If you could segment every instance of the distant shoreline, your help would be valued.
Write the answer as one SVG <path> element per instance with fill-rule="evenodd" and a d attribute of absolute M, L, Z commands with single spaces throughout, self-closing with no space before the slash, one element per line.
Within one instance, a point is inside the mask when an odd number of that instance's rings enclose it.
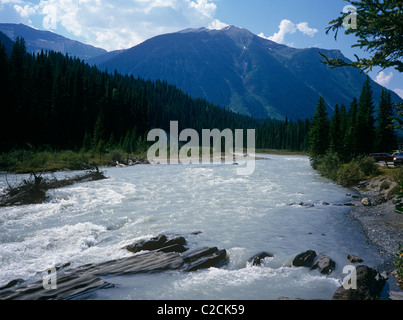
<path fill-rule="evenodd" d="M 39 173 L 37 172 L 50 173 L 64 171 L 79 171 L 91 169 L 95 164 L 99 167 L 122 167 L 139 164 L 147 164 L 148 162 L 146 153 L 129 154 L 119 150 L 112 150 L 104 154 L 100 155 L 93 151 L 73 151 L 69 150 L 51 151 L 21 150 L 15 150 L 9 152 L 0 154 L 0 173 L 22 174 Z M 254 160 L 260 160 L 259 154 L 270 155 L 309 156 L 307 153 L 284 150 L 268 149 L 258 149 L 254 152 L 257 156 Z M 247 159 L 251 159 L 249 156 Z"/>

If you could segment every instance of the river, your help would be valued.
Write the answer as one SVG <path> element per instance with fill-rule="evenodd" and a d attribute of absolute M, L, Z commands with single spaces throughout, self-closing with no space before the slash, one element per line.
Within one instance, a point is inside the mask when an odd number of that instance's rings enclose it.
<path fill-rule="evenodd" d="M 351 207 L 340 205 L 351 200 L 350 191 L 322 177 L 310 167 L 308 158 L 303 156 L 263 155 L 266 159 L 256 161 L 255 173 L 243 177 L 236 174 L 236 166 L 216 164 L 174 165 L 140 165 L 124 168 L 106 168 L 108 180 L 79 184 L 49 192 L 49 201 L 43 204 L 0 209 L 0 287 L 17 278 L 32 281 L 38 280 L 38 271 L 70 263 L 69 268 L 127 257 L 132 254 L 121 248 L 135 241 L 163 233 L 168 235 L 181 234 L 187 239 L 189 248 L 214 247 L 228 250 L 229 265 L 190 273 L 176 271 L 128 276 L 105 276 L 104 280 L 117 285 L 113 288 L 100 290 L 84 295 L 80 299 L 121 300 L 125 299 L 148 300 L 219 300 L 257 300 L 276 299 L 281 296 L 308 299 L 330 299 L 344 278 L 343 269 L 348 263 L 347 254 L 362 256 L 366 265 L 373 267 L 382 262 L 376 249 L 367 243 L 357 223 L 346 215 Z M 307 250 L 328 254 L 336 263 L 336 269 L 329 275 L 323 275 L 314 269 L 289 267 L 292 257 Z M 251 256 L 262 251 L 273 253 L 275 257 L 266 259 L 262 267 L 251 266 L 246 262 Z M 6 187 L 6 175 L 0 175 L 0 191 Z M 58 177 L 77 174 L 73 172 L 57 173 Z M 9 183 L 17 179 L 8 174 Z"/>

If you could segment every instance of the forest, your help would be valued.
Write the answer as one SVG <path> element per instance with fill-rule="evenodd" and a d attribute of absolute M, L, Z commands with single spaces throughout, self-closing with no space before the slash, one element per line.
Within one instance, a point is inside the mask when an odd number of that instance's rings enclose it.
<path fill-rule="evenodd" d="M 9 152 L 13 150 L 71 150 L 75 152 L 93 150 L 102 153 L 114 150 L 121 150 L 127 153 L 143 152 L 150 146 L 145 137 L 151 128 L 159 128 L 169 131 L 169 121 L 179 121 L 179 131 L 191 127 L 200 133 L 202 129 L 256 129 L 256 146 L 260 149 L 281 149 L 295 151 L 308 151 L 307 135 L 309 128 L 309 120 L 295 122 L 274 120 L 257 120 L 245 115 L 241 115 L 212 104 L 203 99 L 194 98 L 164 81 L 152 81 L 107 71 L 101 71 L 76 58 L 53 52 L 27 53 L 24 38 L 17 38 L 10 55 L 0 43 L 0 87 L 2 122 L 1 131 L 0 152 Z"/>

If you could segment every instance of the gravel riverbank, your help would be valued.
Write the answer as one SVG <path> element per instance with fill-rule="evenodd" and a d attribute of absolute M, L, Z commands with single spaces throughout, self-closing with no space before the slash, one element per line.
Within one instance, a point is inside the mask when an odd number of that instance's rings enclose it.
<path fill-rule="evenodd" d="M 392 290 L 399 290 L 393 271 L 395 270 L 394 263 L 395 256 L 398 251 L 399 244 L 403 244 L 403 214 L 399 214 L 395 212 L 396 196 L 391 196 L 391 190 L 396 187 L 396 183 L 384 177 L 378 177 L 369 181 L 361 183 L 353 189 L 358 196 L 353 201 L 354 209 L 348 214 L 358 221 L 362 230 L 369 242 L 375 245 L 378 249 L 380 254 L 383 258 L 384 262 L 379 268 L 381 272 L 386 271 L 389 275 L 389 282 Z"/>

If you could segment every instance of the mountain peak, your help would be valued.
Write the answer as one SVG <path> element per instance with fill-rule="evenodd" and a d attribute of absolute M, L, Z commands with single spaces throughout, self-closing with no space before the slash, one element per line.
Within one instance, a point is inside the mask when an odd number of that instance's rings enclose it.
<path fill-rule="evenodd" d="M 189 28 L 176 32 L 179 34 L 192 33 L 207 32 L 210 30 L 204 27 L 200 27 L 202 28 Z"/>
<path fill-rule="evenodd" d="M 37 53 L 42 51 L 51 51 L 60 52 L 64 54 L 68 54 L 71 56 L 75 56 L 83 60 L 102 55 L 106 53 L 106 50 L 81 43 L 77 41 L 66 38 L 63 36 L 50 31 L 40 30 L 34 28 L 23 24 L 0 23 L 0 31 L 12 40 L 15 41 L 18 36 L 24 38 L 27 47 L 27 51 L 31 53 Z"/>

